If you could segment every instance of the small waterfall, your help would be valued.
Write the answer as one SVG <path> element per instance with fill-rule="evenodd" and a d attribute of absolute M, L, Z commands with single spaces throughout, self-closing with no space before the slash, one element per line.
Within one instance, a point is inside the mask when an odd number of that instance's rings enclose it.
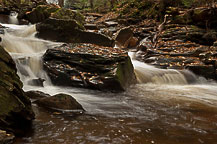
<path fill-rule="evenodd" d="M 28 26 L 26 25 L 21 26 L 9 24 L 2 24 L 5 26 L 10 28 L 5 31 L 5 34 L 1 35 L 2 40 L 1 44 L 11 55 L 15 61 L 17 65 L 18 71 L 18 73 L 24 83 L 24 85 L 30 85 L 28 84 L 35 85 L 30 81 L 39 80 L 44 81 L 45 79 L 45 85 L 51 85 L 51 81 L 47 75 L 43 70 L 42 60 L 41 58 L 47 49 L 57 44 L 55 43 L 39 39 L 34 36 L 36 32 L 35 26 L 33 25 Z"/>
<path fill-rule="evenodd" d="M 191 83 L 196 82 L 197 77 L 191 72 L 187 70 L 177 71 L 179 70 L 167 69 L 162 69 L 156 68 L 153 66 L 151 66 L 142 62 L 135 60 L 135 53 L 131 52 L 129 52 L 129 56 L 131 57 L 132 61 L 135 71 L 136 76 L 139 83 L 145 83 L 164 84 L 187 84 Z"/>
<path fill-rule="evenodd" d="M 9 23 L 14 24 L 19 24 L 19 22 L 17 18 L 18 14 L 19 13 L 13 12 L 12 12 L 9 17 Z"/>

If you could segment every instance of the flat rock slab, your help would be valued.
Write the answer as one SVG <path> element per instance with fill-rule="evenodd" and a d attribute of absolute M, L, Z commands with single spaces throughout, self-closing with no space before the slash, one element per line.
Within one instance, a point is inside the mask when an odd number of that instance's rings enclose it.
<path fill-rule="evenodd" d="M 68 86 L 82 87 L 95 89 L 102 90 L 121 91 L 127 88 L 135 79 L 134 71 L 133 66 L 127 52 L 118 48 L 106 47 L 99 46 L 92 44 L 64 44 L 62 46 L 47 50 L 43 57 L 44 63 L 44 67 L 50 77 L 52 81 L 55 85 Z"/>

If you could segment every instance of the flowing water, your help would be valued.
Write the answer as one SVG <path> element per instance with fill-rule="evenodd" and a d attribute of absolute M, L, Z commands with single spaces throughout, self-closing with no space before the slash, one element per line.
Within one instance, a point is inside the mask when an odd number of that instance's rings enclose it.
<path fill-rule="evenodd" d="M 3 40 L 1 43 L 12 56 L 17 65 L 19 75 L 24 83 L 24 90 L 39 90 L 50 94 L 65 93 L 72 95 L 82 104 L 86 111 L 83 115 L 62 114 L 49 112 L 44 109 L 38 108 L 35 104 L 33 107 L 36 114 L 36 118 L 33 122 L 32 130 L 24 137 L 18 138 L 15 143 L 19 144 L 97 144 L 105 143 L 122 144 L 208 144 L 217 144 L 217 84 L 213 82 L 197 77 L 188 71 L 164 70 L 153 67 L 137 61 L 133 59 L 133 53 L 129 53 L 131 55 L 137 78 L 139 83 L 130 87 L 126 92 L 120 93 L 101 92 L 94 90 L 89 90 L 80 88 L 58 87 L 52 85 L 46 74 L 42 69 L 41 57 L 47 49 L 60 44 L 35 38 L 35 25 L 25 26 L 21 26 L 10 24 L 3 24 L 8 28 L 4 35 L 1 36 Z M 28 81 L 37 78 L 42 78 L 46 80 L 45 87 L 38 87 L 29 85 Z"/>

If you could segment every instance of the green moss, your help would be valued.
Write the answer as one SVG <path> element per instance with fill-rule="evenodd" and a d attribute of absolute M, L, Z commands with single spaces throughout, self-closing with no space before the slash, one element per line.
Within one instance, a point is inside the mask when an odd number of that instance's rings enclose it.
<path fill-rule="evenodd" d="M 128 56 L 124 62 L 118 63 L 117 70 L 116 68 L 116 73 L 115 77 L 119 83 L 120 83 L 123 88 L 125 88 L 129 85 L 130 85 L 133 80 L 135 79 L 134 70 L 130 57 Z"/>
<path fill-rule="evenodd" d="M 52 13 L 52 17 L 54 18 L 68 20 L 72 19 L 76 20 L 79 25 L 83 25 L 84 23 L 84 16 L 79 13 L 79 12 L 68 9 L 62 8 L 56 11 L 57 12 Z"/>

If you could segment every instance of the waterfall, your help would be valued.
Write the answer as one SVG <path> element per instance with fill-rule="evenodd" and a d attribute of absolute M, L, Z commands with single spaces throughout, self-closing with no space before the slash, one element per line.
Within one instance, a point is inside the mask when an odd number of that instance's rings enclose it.
<path fill-rule="evenodd" d="M 142 62 L 135 60 L 135 53 L 131 52 L 129 52 L 129 57 L 130 55 L 133 64 L 135 73 L 138 81 L 140 83 L 145 83 L 164 84 L 186 84 L 196 82 L 197 77 L 191 72 L 187 70 L 177 71 L 179 70 L 169 69 L 160 69 L 153 66 L 151 66 Z"/>
<path fill-rule="evenodd" d="M 42 59 L 41 61 L 43 55 L 47 49 L 53 46 L 59 45 L 59 43 L 56 43 L 39 39 L 35 37 L 36 30 L 35 25 L 22 25 L 22 26 L 10 24 L 1 24 L 4 26 L 10 28 L 5 31 L 5 34 L 1 35 L 2 39 L 1 45 L 9 52 L 15 61 L 18 69 L 19 75 L 24 83 L 24 85 L 28 85 L 31 80 L 38 79 L 44 79 L 46 85 L 51 85 L 50 80 L 47 75 L 43 70 Z M 185 70 L 181 71 L 175 70 L 169 70 L 156 68 L 154 67 L 138 61 L 133 58 L 134 53 L 128 53 L 131 57 L 133 65 L 134 65 L 135 71 L 136 76 L 139 83 L 143 83 L 166 84 L 187 84 L 196 81 L 196 76 L 189 71 Z"/>
<path fill-rule="evenodd" d="M 21 79 L 24 83 L 24 85 L 35 84 L 31 82 L 35 80 L 40 80 L 44 81 L 45 79 L 45 85 L 51 85 L 51 81 L 47 75 L 43 70 L 42 57 L 46 50 L 51 47 L 57 45 L 57 43 L 47 41 L 36 38 L 35 35 L 36 32 L 35 25 L 21 25 L 23 26 L 8 24 L 2 24 L 3 26 L 8 27 L 10 28 L 6 30 L 4 34 L 0 35 L 2 39 L 1 45 L 8 51 L 16 63 L 17 65 L 18 73 Z"/>
<path fill-rule="evenodd" d="M 13 12 L 12 12 L 9 17 L 9 23 L 14 24 L 19 24 L 19 22 L 17 18 L 18 14 L 19 13 Z"/>

